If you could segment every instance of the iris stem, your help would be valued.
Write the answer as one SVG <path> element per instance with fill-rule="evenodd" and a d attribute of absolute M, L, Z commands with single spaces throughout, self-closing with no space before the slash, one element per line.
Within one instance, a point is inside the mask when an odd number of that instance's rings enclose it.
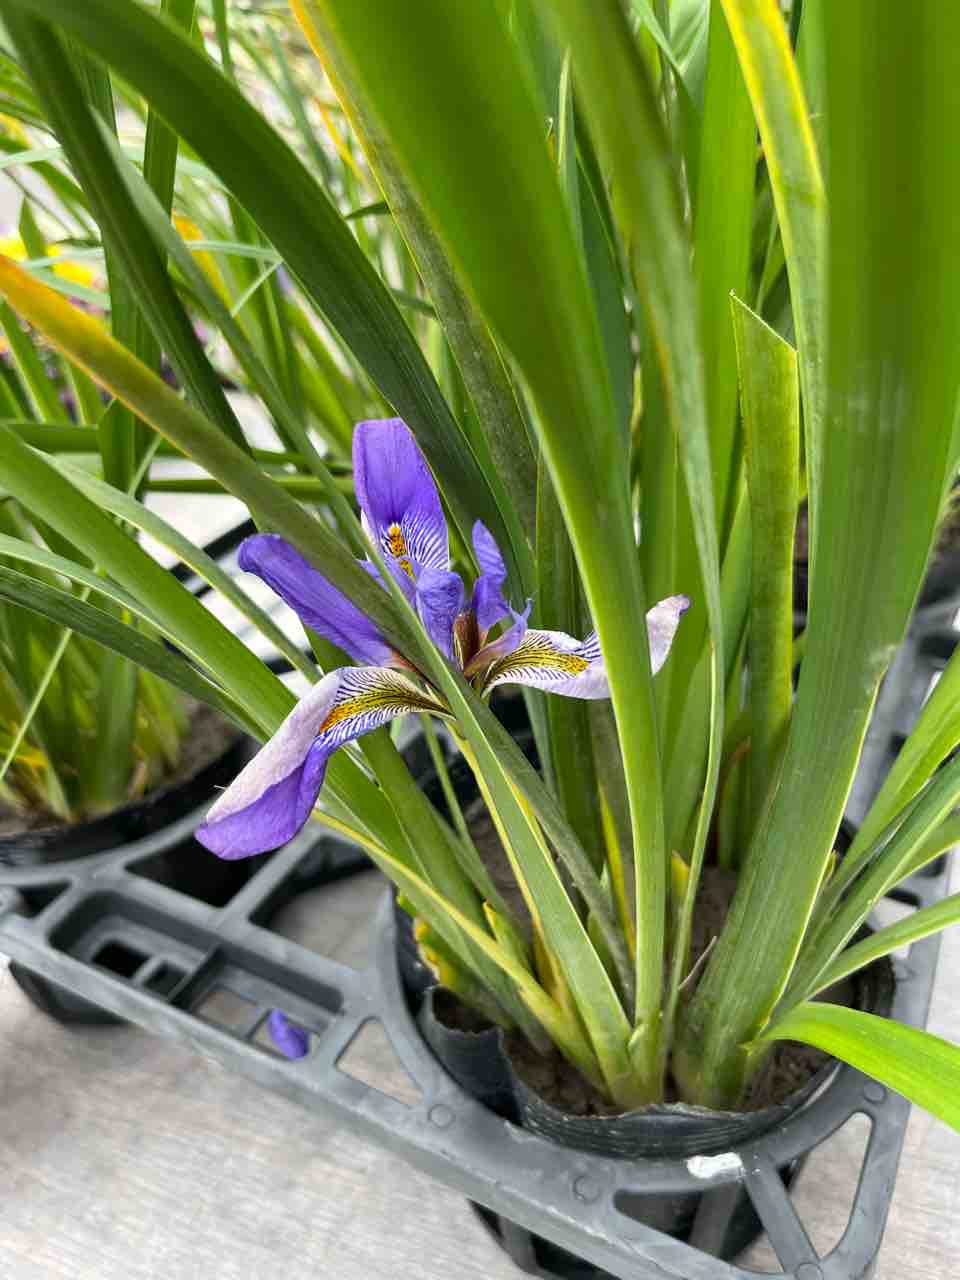
<path fill-rule="evenodd" d="M 426 714 L 420 714 L 420 721 L 433 765 L 436 771 L 451 820 L 459 836 L 468 844 L 473 844 L 459 801 L 452 783 L 446 759 L 430 716 Z"/>

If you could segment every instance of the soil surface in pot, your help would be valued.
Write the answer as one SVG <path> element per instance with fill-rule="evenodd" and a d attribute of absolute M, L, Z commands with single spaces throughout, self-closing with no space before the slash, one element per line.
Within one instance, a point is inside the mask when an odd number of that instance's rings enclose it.
<path fill-rule="evenodd" d="M 581 1116 L 613 1116 L 622 1113 L 603 1098 L 557 1051 L 541 1056 L 519 1033 L 506 1036 L 506 1050 L 519 1077 L 546 1102 L 568 1113 Z M 755 1111 L 783 1102 L 805 1085 L 830 1059 L 818 1049 L 791 1042 L 780 1042 L 751 1084 L 743 1111 Z M 694 914 L 691 947 L 691 968 L 695 967 L 724 924 L 736 885 L 735 874 L 707 865 L 701 877 Z M 528 931 L 531 919 L 487 810 L 480 808 L 466 815 L 477 848 L 499 891 Z M 450 1029 L 476 1033 L 489 1029 L 491 1024 L 448 992 L 436 992 L 434 1010 L 439 1020 Z M 823 998 L 845 1006 L 853 1003 L 855 986 L 848 981 L 824 993 Z M 672 1083 L 668 1078 L 665 1102 L 679 1101 Z"/>
<path fill-rule="evenodd" d="M 207 705 L 198 703 L 190 710 L 190 722 L 181 744 L 181 754 L 176 768 L 164 777 L 160 785 L 149 792 L 127 799 L 121 808 L 131 805 L 148 805 L 167 792 L 192 778 L 224 753 L 230 745 L 238 739 L 239 730 Z M 0 839 L 8 840 L 26 832 L 48 831 L 52 833 L 59 831 L 66 832 L 91 820 L 89 815 L 82 817 L 75 822 L 58 822 L 47 812 L 22 813 L 0 803 Z"/>

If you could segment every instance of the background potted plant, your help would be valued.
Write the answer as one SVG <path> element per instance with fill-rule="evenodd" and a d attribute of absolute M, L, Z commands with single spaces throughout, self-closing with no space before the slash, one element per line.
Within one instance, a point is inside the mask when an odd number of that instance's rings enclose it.
<path fill-rule="evenodd" d="M 181 400 L 133 353 L 11 263 L 0 264 L 0 291 L 24 319 L 248 507 L 262 530 L 245 561 L 296 603 L 328 672 L 298 704 L 212 618 L 199 616 L 85 498 L 79 481 L 5 430 L 0 476 L 32 515 L 75 543 L 193 661 L 175 672 L 269 744 L 210 814 L 204 837 L 225 857 L 257 852 L 290 837 L 320 797 L 320 821 L 358 841 L 399 885 L 460 992 L 543 1049 L 548 1040 L 623 1115 L 661 1104 L 669 1077 L 684 1104 L 733 1113 L 777 1041 L 809 1042 L 854 1064 L 953 1123 L 960 1050 L 909 1026 L 812 998 L 832 980 L 954 919 L 951 901 L 846 948 L 883 894 L 950 844 L 959 785 L 953 667 L 937 688 L 848 852 L 839 860 L 833 847 L 878 685 L 904 632 L 956 467 L 956 299 L 960 263 L 949 225 L 960 175 L 944 136 L 960 82 L 950 71 L 955 20 L 936 5 L 809 4 L 791 15 L 800 55 L 773 0 L 688 7 L 672 32 L 642 5 L 631 22 L 617 3 L 495 7 L 299 1 L 293 7 L 340 97 L 426 289 L 466 398 L 454 414 L 396 303 L 346 224 L 294 154 L 173 22 L 113 1 L 4 0 L 6 26 L 36 89 L 74 146 L 77 177 L 96 189 L 130 277 L 164 286 L 140 298 L 147 320 L 195 374 Z M 162 260 L 176 245 L 78 84 L 57 28 L 95 50 L 213 167 L 412 432 L 393 422 L 363 432 L 353 475 L 368 538 L 321 458 L 311 463 L 332 521 L 314 518 L 253 455 L 205 391 Z M 531 939 L 492 890 L 463 830 L 437 820 L 385 734 L 358 737 L 364 763 L 338 747 L 409 709 L 449 721 L 490 810 L 532 918 Z M 504 670 L 525 685 L 596 697 L 594 716 L 577 698 L 529 703 L 544 773 L 531 769 L 484 703 Z M 737 891 L 716 943 L 693 975 L 689 946 L 699 883 L 707 861 L 737 874 Z M 812 590 L 796 695 L 791 585 L 794 525 L 803 491 L 810 506 Z M 73 603 L 79 628 L 159 671 L 161 648 Z M 652 604 L 692 600 L 662 674 Z M 30 607 L 62 617 L 56 594 L 31 588 Z M 3 598 L 28 602 L 19 575 L 0 577 Z M 468 601 L 450 559 L 481 584 Z M 324 639 L 368 665 L 343 667 Z M 433 481 L 450 512 L 449 545 Z"/>

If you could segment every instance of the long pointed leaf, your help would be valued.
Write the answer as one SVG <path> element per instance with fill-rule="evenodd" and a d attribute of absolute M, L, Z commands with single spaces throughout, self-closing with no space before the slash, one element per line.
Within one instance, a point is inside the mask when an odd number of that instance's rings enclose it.
<path fill-rule="evenodd" d="M 738 298 L 731 299 L 740 380 L 747 479 L 750 501 L 752 563 L 749 631 L 751 744 L 749 763 L 749 803 L 752 816 L 750 831 L 766 800 L 783 749 L 793 701 L 793 614 L 792 581 L 794 537 L 797 517 L 800 455 L 800 409 L 796 354 L 791 347 Z"/>
<path fill-rule="evenodd" d="M 811 568 L 814 562 L 823 468 L 825 396 L 824 314 L 826 282 L 826 202 L 819 160 L 797 67 L 790 48 L 785 22 L 776 0 L 721 0 L 758 125 L 773 192 L 790 282 L 799 355 L 804 414 L 812 545 Z"/>
<path fill-rule="evenodd" d="M 813 1003 L 800 1006 L 767 1032 L 764 1040 L 799 1040 L 840 1058 L 923 1107 L 955 1129 L 960 1131 L 960 1047 L 924 1031 L 879 1016 L 825 1003 Z"/>
<path fill-rule="evenodd" d="M 817 980 L 814 989 L 808 992 L 807 998 L 811 999 L 817 994 L 879 958 L 938 932 L 960 921 L 960 894 L 954 894 L 938 903 L 912 912 L 904 919 L 873 933 L 861 942 L 847 948 L 826 968 Z"/>

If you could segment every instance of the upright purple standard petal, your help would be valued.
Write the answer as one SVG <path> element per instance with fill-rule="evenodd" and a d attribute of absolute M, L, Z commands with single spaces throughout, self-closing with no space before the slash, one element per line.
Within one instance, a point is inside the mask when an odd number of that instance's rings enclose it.
<path fill-rule="evenodd" d="M 267 1019 L 267 1028 L 271 1039 L 278 1050 L 287 1058 L 293 1060 L 300 1059 L 308 1055 L 310 1046 L 309 1034 L 304 1028 L 293 1022 L 280 1009 L 273 1009 Z"/>
<path fill-rule="evenodd" d="M 379 666 L 391 663 L 397 657 L 377 626 L 356 606 L 326 579 L 286 540 L 276 534 L 259 534 L 246 539 L 240 547 L 238 562 L 241 568 L 260 577 L 296 612 L 302 621 L 351 655 L 355 660 Z"/>
<path fill-rule="evenodd" d="M 485 634 L 499 621 L 512 613 L 503 593 L 503 587 L 507 576 L 506 567 L 496 542 L 489 530 L 478 520 L 473 527 L 472 536 L 474 550 L 480 572 L 474 586 L 472 605 L 481 633 Z"/>
<path fill-rule="evenodd" d="M 445 656 L 452 657 L 453 625 L 464 605 L 464 585 L 459 575 L 451 571 L 435 569 L 426 569 L 419 575 L 416 585 L 416 606 L 424 626 L 433 642 Z"/>
<path fill-rule="evenodd" d="M 195 834 L 198 841 L 222 858 L 232 860 L 266 852 L 288 842 L 304 825 L 318 797 L 331 751 L 316 739 L 333 706 L 342 683 L 342 671 L 334 671 L 321 680 L 293 709 L 280 728 L 211 807 L 204 823 Z"/>
<path fill-rule="evenodd" d="M 410 579 L 415 579 L 420 571 L 427 569 L 447 570 L 449 566 L 448 534 L 437 488 L 424 458 L 410 430 L 400 418 L 360 422 L 355 429 L 353 439 L 354 484 L 368 533 L 393 567 Z"/>

